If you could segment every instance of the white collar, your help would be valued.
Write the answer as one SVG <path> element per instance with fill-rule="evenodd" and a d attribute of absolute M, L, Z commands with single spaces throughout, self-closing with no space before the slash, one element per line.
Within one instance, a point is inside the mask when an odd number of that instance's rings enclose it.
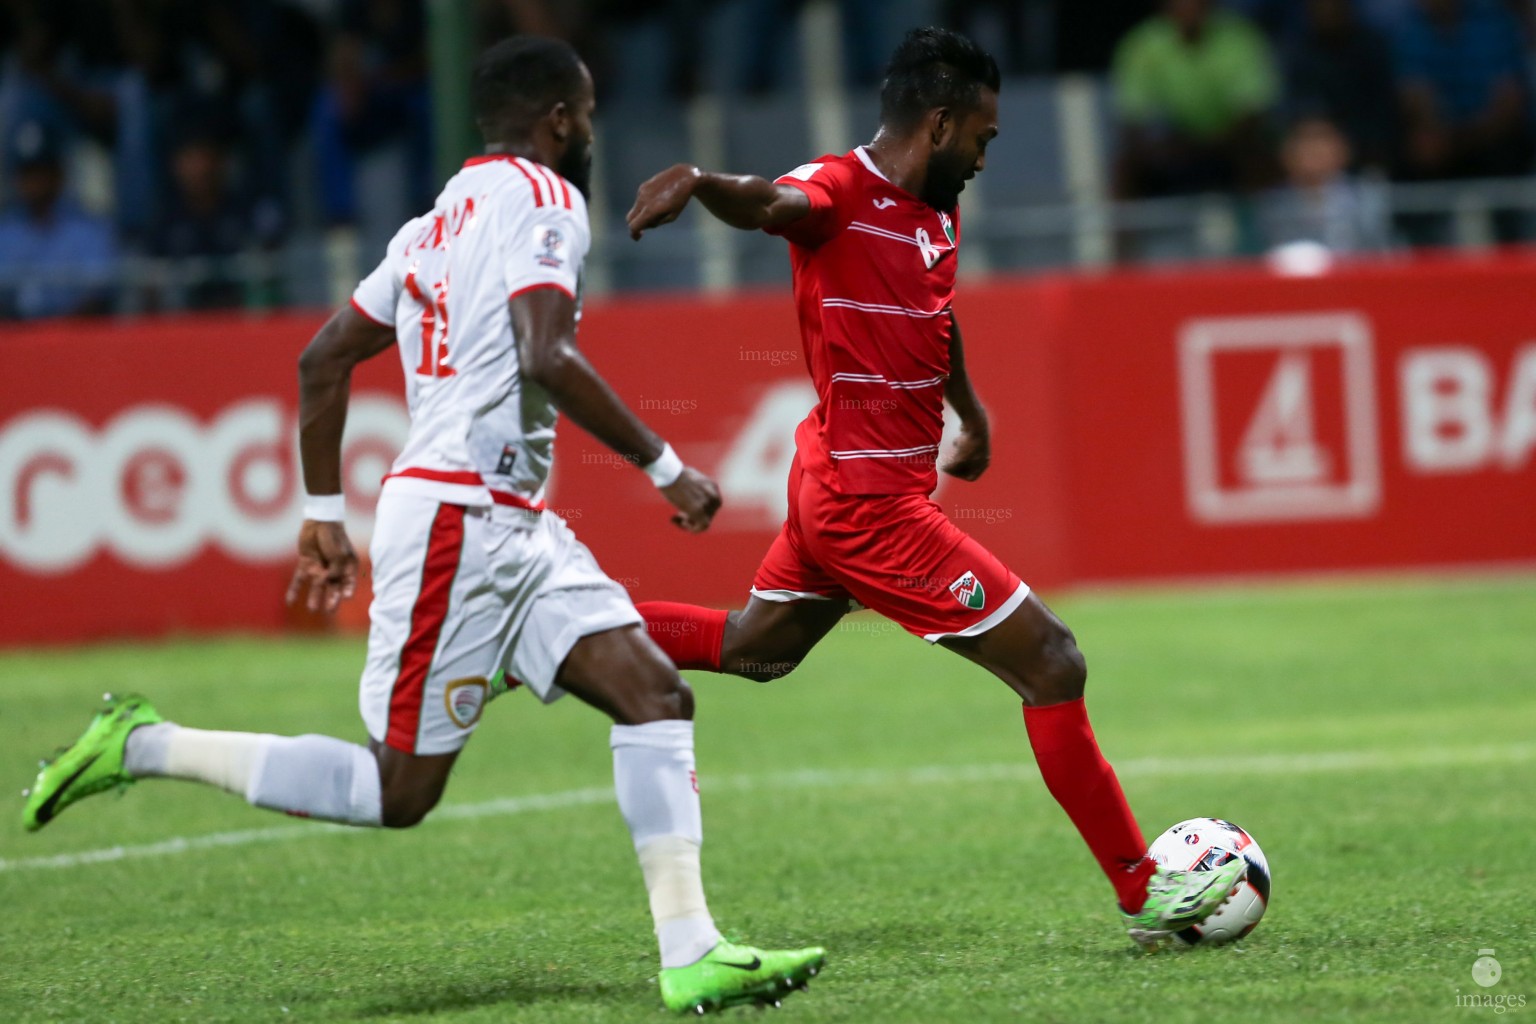
<path fill-rule="evenodd" d="M 888 178 L 880 171 L 868 154 L 866 147 L 861 145 L 854 150 L 855 154 L 865 167 L 881 179 L 890 183 Z"/>

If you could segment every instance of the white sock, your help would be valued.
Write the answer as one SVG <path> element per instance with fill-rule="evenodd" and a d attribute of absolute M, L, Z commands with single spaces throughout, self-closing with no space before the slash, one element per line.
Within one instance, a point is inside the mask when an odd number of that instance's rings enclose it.
<path fill-rule="evenodd" d="M 125 748 L 125 769 L 136 777 L 167 777 L 207 783 L 244 797 L 252 805 L 299 816 L 373 827 L 381 826 L 381 788 L 376 759 L 368 749 L 326 736 L 283 737 L 267 734 L 196 730 L 165 722 L 134 729 Z"/>
<path fill-rule="evenodd" d="M 670 720 L 635 726 L 614 725 L 611 733 L 616 793 L 638 854 L 650 898 L 663 968 L 685 966 L 698 960 L 722 940 L 705 902 L 698 854 L 702 843 L 702 820 L 696 784 L 692 721 Z"/>

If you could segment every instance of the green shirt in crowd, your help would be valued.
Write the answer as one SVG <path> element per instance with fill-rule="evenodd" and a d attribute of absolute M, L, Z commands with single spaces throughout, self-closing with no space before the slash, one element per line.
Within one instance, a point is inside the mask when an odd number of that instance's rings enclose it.
<path fill-rule="evenodd" d="M 1170 19 L 1160 16 L 1149 19 L 1126 36 L 1115 53 L 1113 74 L 1117 105 L 1122 119 L 1134 124 L 1164 123 L 1200 139 L 1211 139 L 1223 133 L 1243 116 L 1267 109 L 1277 100 L 1279 87 L 1270 49 L 1260 31 L 1245 19 L 1227 12 L 1212 12 L 1199 39 L 1192 45 L 1186 42 Z"/>

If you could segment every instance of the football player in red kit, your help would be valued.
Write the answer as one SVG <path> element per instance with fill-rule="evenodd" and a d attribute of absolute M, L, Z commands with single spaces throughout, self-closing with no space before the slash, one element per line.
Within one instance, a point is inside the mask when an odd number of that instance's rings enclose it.
<path fill-rule="evenodd" d="M 780 235 L 789 241 L 802 343 L 819 402 L 797 429 L 786 522 L 755 575 L 747 608 L 731 613 L 665 601 L 639 604 L 656 640 L 681 668 L 712 670 L 767 681 L 789 672 L 856 602 L 992 671 L 1022 698 L 1027 734 L 1044 778 L 1113 885 L 1130 934 L 1149 946 L 1213 913 L 1236 884 L 1241 865 L 1199 874 L 1166 870 L 1153 863 L 1113 770 L 1101 754 L 1084 708 L 1085 663 L 1072 633 L 1007 566 L 952 522 L 934 501 L 945 399 L 960 418 L 960 436 L 942 469 L 974 481 L 990 463 L 989 421 L 966 373 L 961 334 L 952 307 L 961 230 L 957 201 L 965 182 L 984 169 L 987 144 L 997 135 L 998 69 L 992 58 L 962 35 L 932 28 L 911 31 L 893 55 L 882 89 L 880 127 L 872 142 L 842 156 L 825 155 L 771 181 L 675 165 L 643 183 L 627 221 L 633 237 L 674 220 L 693 199 L 730 226 Z"/>

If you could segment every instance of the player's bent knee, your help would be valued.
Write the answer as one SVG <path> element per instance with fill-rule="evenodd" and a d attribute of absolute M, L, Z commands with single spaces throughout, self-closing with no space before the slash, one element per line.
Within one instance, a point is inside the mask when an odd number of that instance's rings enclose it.
<path fill-rule="evenodd" d="M 800 664 L 798 659 L 744 660 L 740 664 L 736 674 L 752 681 L 763 683 L 775 681 L 789 674 Z"/>
<path fill-rule="evenodd" d="M 417 783 L 413 785 L 398 784 L 385 786 L 381 793 L 381 822 L 384 827 L 400 829 L 413 827 L 421 822 L 439 802 L 443 791 L 443 785 Z"/>
<path fill-rule="evenodd" d="M 1038 703 L 1056 703 L 1078 699 L 1084 695 L 1086 682 L 1086 660 L 1070 631 L 1062 627 L 1046 642 L 1042 654 L 1043 670 L 1040 674 L 1040 696 L 1045 698 Z"/>
<path fill-rule="evenodd" d="M 668 660 L 656 650 L 640 647 L 635 652 L 635 657 L 623 683 L 611 695 L 612 716 L 617 724 L 638 725 L 653 721 L 681 719 L 691 720 L 694 712 L 694 696 L 691 689 Z"/>
<path fill-rule="evenodd" d="M 736 652 L 726 663 L 727 670 L 734 674 L 752 681 L 763 683 L 775 681 L 788 675 L 798 667 L 807 652 L 799 649 L 781 647 L 773 648 L 759 648 Z"/>
<path fill-rule="evenodd" d="M 414 827 L 424 820 L 439 801 L 442 790 L 387 788 L 381 794 L 381 823 L 385 828 L 400 829 Z"/>

